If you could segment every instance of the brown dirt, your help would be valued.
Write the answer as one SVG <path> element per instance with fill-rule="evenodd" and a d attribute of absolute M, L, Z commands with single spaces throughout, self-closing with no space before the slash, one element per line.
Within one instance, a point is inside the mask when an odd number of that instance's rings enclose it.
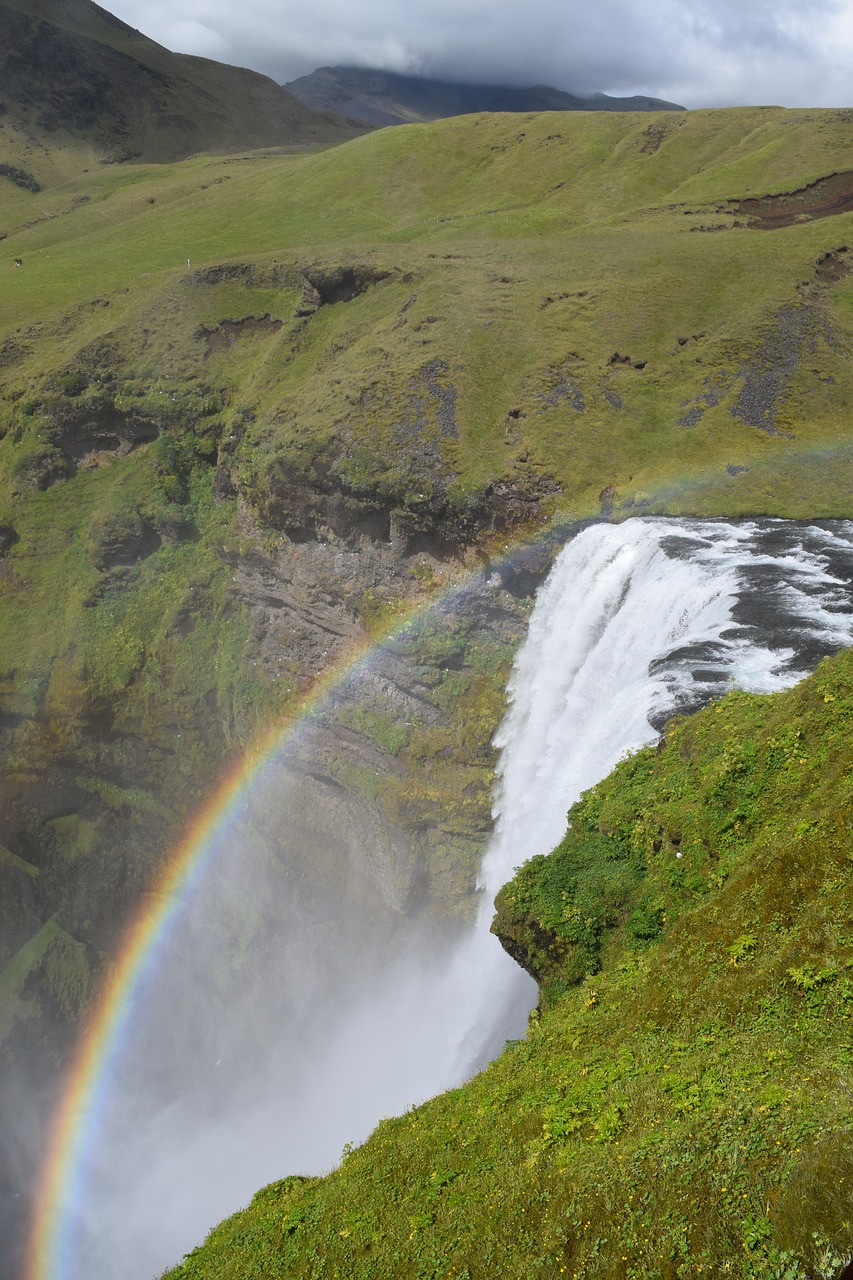
<path fill-rule="evenodd" d="M 835 250 L 825 253 L 818 262 L 816 268 L 816 275 L 819 281 L 824 284 L 835 284 L 851 273 L 851 262 L 845 257 L 849 252 L 848 246 L 842 246 Z"/>
<path fill-rule="evenodd" d="M 249 316 L 238 321 L 224 320 L 213 329 L 202 327 L 195 336 L 205 341 L 210 352 L 226 350 L 232 346 L 246 333 L 275 331 L 281 328 L 283 322 L 279 319 L 272 319 L 268 314 L 261 317 Z"/>
<path fill-rule="evenodd" d="M 827 176 L 792 192 L 776 194 L 733 202 L 731 206 L 732 211 L 748 218 L 750 228 L 760 230 L 773 230 L 820 218 L 832 216 L 853 211 L 853 170 Z"/>

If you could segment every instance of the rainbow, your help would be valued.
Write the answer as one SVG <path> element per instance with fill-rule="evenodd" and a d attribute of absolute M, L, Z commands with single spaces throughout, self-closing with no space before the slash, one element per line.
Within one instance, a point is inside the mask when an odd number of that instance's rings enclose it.
<path fill-rule="evenodd" d="M 371 657 L 417 621 L 453 597 L 463 595 L 484 569 L 461 571 L 442 591 L 401 610 L 393 625 L 379 637 L 363 637 L 316 682 L 287 720 L 264 731 L 241 759 L 226 772 L 173 851 L 121 941 L 107 979 L 84 1026 L 50 1130 L 46 1153 L 36 1190 L 34 1211 L 25 1257 L 23 1280 L 60 1280 L 66 1275 L 76 1211 L 84 1199 L 82 1170 L 97 1135 L 109 1085 L 116 1072 L 133 1021 L 135 1005 L 153 976 L 165 943 L 202 880 L 223 834 L 229 830 L 251 784 L 293 744 L 301 728 L 311 721 L 328 697 L 365 668 Z M 525 543 L 517 542 L 502 549 L 498 562 L 507 562 Z"/>
<path fill-rule="evenodd" d="M 277 724 L 259 736 L 244 756 L 227 771 L 170 856 L 122 940 L 108 976 L 84 1028 L 53 1121 L 34 1200 L 35 1206 L 26 1252 L 23 1280 L 64 1280 L 64 1261 L 77 1205 L 82 1201 L 82 1174 L 86 1154 L 95 1137 L 108 1084 L 118 1065 L 133 1017 L 135 1001 L 154 972 L 158 956 L 209 865 L 217 840 L 233 821 L 251 783 L 293 743 L 301 727 L 309 722 L 329 696 L 363 668 L 373 654 L 402 633 L 407 627 L 457 593 L 463 594 L 469 582 L 483 570 L 461 572 L 441 593 L 403 609 L 392 627 L 379 638 L 365 637 L 323 674 L 283 725 Z M 650 489 L 656 503 L 694 492 L 719 479 L 717 467 L 702 468 L 677 481 L 657 481 Z M 562 543 L 573 521 L 556 518 L 548 531 L 540 527 L 533 536 Z M 496 565 L 508 561 L 532 540 L 528 531 L 494 556 Z M 816 459 L 832 454 L 829 445 L 819 445 L 805 452 Z"/>

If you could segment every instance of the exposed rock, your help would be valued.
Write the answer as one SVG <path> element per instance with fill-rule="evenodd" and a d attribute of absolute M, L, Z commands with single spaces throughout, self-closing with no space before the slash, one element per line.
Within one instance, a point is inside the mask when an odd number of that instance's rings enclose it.
<path fill-rule="evenodd" d="M 704 391 L 694 399 L 683 402 L 681 408 L 687 408 L 687 412 L 677 419 L 678 425 L 685 427 L 691 427 L 696 425 L 704 415 L 707 409 L 717 407 L 723 397 L 729 390 L 734 379 L 719 372 L 715 372 L 706 376 L 703 382 Z M 682 339 L 678 338 L 679 344 L 682 344 Z"/>
<path fill-rule="evenodd" d="M 280 782 L 300 815 L 298 849 L 288 853 L 294 837 L 271 825 L 265 836 L 279 859 L 299 861 L 308 838 L 315 842 L 331 883 L 356 869 L 391 913 L 444 912 L 471 899 L 479 857 L 490 831 L 491 727 L 477 748 L 476 762 L 458 754 L 456 788 L 475 786 L 480 791 L 476 803 L 449 788 L 441 804 L 418 799 L 423 783 L 420 760 L 398 755 L 394 744 L 361 728 L 364 710 L 393 735 L 448 731 L 453 721 L 440 695 L 445 671 L 468 671 L 464 637 L 470 630 L 480 645 L 515 646 L 523 635 L 527 610 L 518 602 L 531 594 L 544 577 L 562 538 L 530 546 L 494 568 L 485 559 L 483 576 L 434 604 L 423 640 L 417 628 L 373 650 L 371 660 L 328 696 L 322 710 L 298 736 L 281 767 Z M 361 614 L 366 602 L 396 600 L 409 613 L 418 590 L 414 569 L 432 565 L 429 574 L 442 574 L 447 543 L 408 531 L 385 541 L 364 534 L 346 543 L 334 537 L 280 542 L 276 549 L 234 561 L 231 591 L 251 616 L 251 649 L 272 679 L 308 686 L 318 673 L 347 664 L 348 656 L 371 647 Z M 378 795 L 352 780 L 366 774 L 377 779 Z M 507 485 L 492 498 L 510 504 L 519 499 Z"/>
<path fill-rule="evenodd" d="M 739 375 L 743 380 L 742 388 L 731 411 L 732 416 L 771 435 L 785 434 L 777 426 L 776 417 L 789 385 L 799 369 L 804 353 L 815 351 L 821 342 L 835 349 L 837 341 L 827 317 L 815 306 L 789 306 L 781 309 L 757 350 L 742 366 Z"/>
<path fill-rule="evenodd" d="M 101 570 L 112 569 L 119 565 L 128 565 L 154 552 L 160 544 L 160 539 L 151 527 L 134 511 L 117 511 L 92 522 L 87 539 L 89 552 L 96 567 Z"/>
<path fill-rule="evenodd" d="M 617 494 L 617 491 L 614 486 L 608 485 L 599 493 L 599 500 L 602 519 L 610 519 Z"/>
<path fill-rule="evenodd" d="M 152 441 L 160 434 L 160 424 L 154 415 L 146 411 L 133 408 L 118 410 L 110 396 L 96 395 L 70 403 L 65 400 L 51 409 L 48 428 L 51 438 L 74 467 L 84 464 L 92 455 L 107 452 L 123 457 L 140 444 Z"/>
<path fill-rule="evenodd" d="M 371 287 L 389 278 L 391 272 L 361 264 L 359 265 L 330 267 L 321 265 L 315 265 L 303 269 L 303 275 L 309 284 L 317 293 L 323 305 L 332 305 L 342 302 L 348 302 L 363 294 Z"/>
<path fill-rule="evenodd" d="M 655 154 L 663 144 L 683 122 L 683 119 L 676 122 L 664 121 L 650 125 L 642 132 L 643 144 L 640 150 L 642 154 Z"/>
<path fill-rule="evenodd" d="M 22 494 L 30 490 L 45 490 L 61 480 L 65 480 L 72 471 L 68 458 L 58 449 L 48 444 L 40 444 L 27 450 L 18 456 L 13 465 L 12 493 Z"/>
<path fill-rule="evenodd" d="M 190 287 L 216 286 L 225 283 L 241 283 L 247 288 L 279 287 L 283 285 L 294 283 L 296 273 L 293 268 L 282 264 L 237 263 L 222 263 L 191 271 L 184 276 L 184 283 Z"/>
<path fill-rule="evenodd" d="M 15 185 L 22 189 L 35 193 L 41 192 L 41 187 L 37 180 L 29 173 L 10 164 L 0 163 L 0 176 L 6 177 Z"/>
<path fill-rule="evenodd" d="M 296 318 L 312 316 L 322 306 L 348 302 L 360 296 L 373 286 L 389 278 L 391 272 L 363 264 L 332 266 L 321 264 L 314 264 L 301 269 L 301 299 L 295 311 Z"/>

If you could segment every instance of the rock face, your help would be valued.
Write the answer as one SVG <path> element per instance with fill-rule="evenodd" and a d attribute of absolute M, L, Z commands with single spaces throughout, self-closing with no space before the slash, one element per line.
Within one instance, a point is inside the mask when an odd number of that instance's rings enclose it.
<path fill-rule="evenodd" d="M 237 627 L 239 679 L 268 690 L 309 691 L 325 678 L 326 695 L 311 700 L 271 760 L 263 787 L 242 814 L 233 838 L 255 866 L 228 901 L 219 958 L 221 995 L 248 970 L 267 973 L 276 939 L 296 930 L 336 931 L 362 966 L 379 966 L 389 941 L 413 924 L 440 935 L 458 928 L 473 910 L 477 866 L 489 834 L 494 753 L 490 740 L 501 715 L 510 658 L 525 629 L 530 595 L 551 561 L 546 545 L 499 566 L 422 528 L 415 540 L 386 521 L 337 533 L 325 516 L 325 495 L 312 493 L 298 540 L 259 525 L 249 505 L 240 501 L 241 547 L 221 549 L 216 566 L 181 587 L 185 603 L 169 616 L 157 665 L 166 686 L 146 696 L 140 673 L 123 676 L 129 683 L 82 696 L 71 671 L 54 670 L 53 692 L 0 718 L 0 791 L 2 922 L 0 1034 L 10 1067 L 0 1086 L 0 1105 L 9 1114 L 35 1059 L 41 1064 L 37 1086 L 48 1097 L 56 1086 L 56 1065 L 67 1059 L 80 1020 L 97 991 L 103 964 L 192 814 L 214 788 L 221 765 L 240 751 L 249 731 L 217 686 L 216 662 L 228 662 L 228 635 Z M 93 519 L 85 546 L 98 579 L 87 608 L 98 617 L 132 592 L 162 544 L 145 511 L 121 510 Z M 182 693 L 166 654 L 195 645 L 211 669 L 197 671 Z M 0 1208 L 0 1231 L 8 1257 L 18 1248 L 17 1182 Z M 121 624 L 98 640 L 125 662 Z M 3 546 L 13 546 L 15 531 L 3 526 Z M 204 635 L 218 634 L 218 645 L 209 650 Z M 0 1153 L 0 1168 L 11 1161 L 11 1150 Z"/>
<path fill-rule="evenodd" d="M 231 587 L 235 599 L 249 610 L 252 656 L 271 678 L 303 681 L 329 670 L 343 673 L 287 752 L 279 784 L 301 791 L 300 807 L 314 831 L 371 882 L 383 910 L 405 914 L 427 910 L 438 917 L 467 911 L 480 853 L 490 830 L 491 733 L 500 713 L 507 660 L 525 631 L 527 595 L 550 559 L 543 550 L 531 574 L 532 553 L 500 574 L 472 555 L 472 567 L 446 595 L 433 590 L 434 604 L 420 584 L 460 578 L 459 570 L 426 550 L 409 551 L 405 539 L 390 533 L 384 541 L 362 533 L 346 540 L 320 521 L 324 533 L 295 542 L 283 537 L 272 551 L 234 562 Z M 364 626 L 373 608 L 388 613 L 401 624 L 389 637 L 374 644 Z M 480 715 L 466 740 L 454 739 L 461 707 Z M 478 673 L 492 654 L 495 669 Z M 430 758 L 435 744 L 441 758 Z"/>

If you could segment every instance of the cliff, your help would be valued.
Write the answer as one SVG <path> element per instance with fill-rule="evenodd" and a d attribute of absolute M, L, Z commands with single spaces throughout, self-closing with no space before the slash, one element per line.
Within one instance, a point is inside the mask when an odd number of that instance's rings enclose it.
<path fill-rule="evenodd" d="M 831 1280 L 853 1256 L 849 1214 L 851 1166 L 851 865 L 853 658 L 849 652 L 822 663 L 815 674 L 789 693 L 765 696 L 734 694 L 667 728 L 662 745 L 635 754 L 570 810 L 567 838 L 553 854 L 526 864 L 500 895 L 494 931 L 542 984 L 542 1000 L 526 1035 L 470 1083 L 380 1127 L 326 1179 L 290 1177 L 259 1192 L 249 1207 L 221 1225 L 169 1275 L 174 1280 L 216 1280 L 252 1269 L 265 1276 L 457 1275 L 651 1277 L 697 1274 Z"/>

